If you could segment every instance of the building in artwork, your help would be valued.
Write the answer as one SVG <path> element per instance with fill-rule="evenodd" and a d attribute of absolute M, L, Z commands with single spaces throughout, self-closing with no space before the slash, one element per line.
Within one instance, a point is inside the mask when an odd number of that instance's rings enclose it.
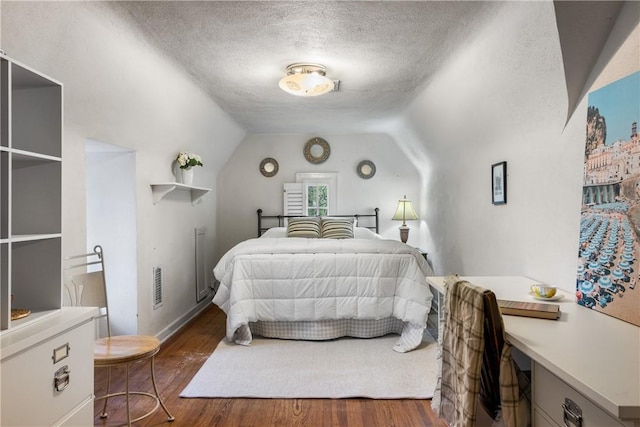
<path fill-rule="evenodd" d="M 637 122 L 633 122 L 631 128 L 631 134 L 628 141 L 618 140 L 606 146 L 603 138 L 592 148 L 586 151 L 584 174 L 583 205 L 609 203 L 617 201 L 622 191 L 622 183 L 628 180 L 640 180 L 640 138 L 637 132 Z M 634 183 L 632 188 L 640 190 L 640 184 Z M 638 193 L 626 195 L 630 197 L 637 197 Z"/>

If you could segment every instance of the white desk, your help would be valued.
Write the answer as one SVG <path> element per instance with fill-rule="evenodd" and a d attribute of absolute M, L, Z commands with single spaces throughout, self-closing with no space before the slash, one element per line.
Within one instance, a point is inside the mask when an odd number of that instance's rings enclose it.
<path fill-rule="evenodd" d="M 561 291 L 565 298 L 557 302 L 560 306 L 561 315 L 558 320 L 550 320 L 512 316 L 503 316 L 508 342 L 532 359 L 532 374 L 534 425 L 562 425 L 562 402 L 554 402 L 552 394 L 562 395 L 565 384 L 617 420 L 617 425 L 640 427 L 640 328 L 612 317 L 578 305 L 573 294 Z M 532 300 L 528 293 L 530 284 L 537 283 L 524 277 L 461 277 L 472 283 L 494 291 L 496 298 L 528 301 Z M 440 292 L 444 293 L 444 277 L 427 277 L 428 282 Z M 590 422 L 584 413 L 583 426 L 609 426 L 604 421 Z M 536 407 L 543 410 L 542 414 L 536 414 Z M 556 384 L 553 376 L 560 380 Z"/>

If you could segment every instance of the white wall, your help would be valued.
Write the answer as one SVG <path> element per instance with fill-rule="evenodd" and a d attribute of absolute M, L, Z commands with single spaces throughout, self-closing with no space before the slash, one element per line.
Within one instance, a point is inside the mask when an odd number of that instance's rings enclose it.
<path fill-rule="evenodd" d="M 561 53 L 552 2 L 506 2 L 491 24 L 462 51 L 456 53 L 407 110 L 407 119 L 423 141 L 424 149 L 433 160 L 426 190 L 422 196 L 428 201 L 426 220 L 431 241 L 434 266 L 437 274 L 459 273 L 465 275 L 522 275 L 554 284 L 571 291 L 575 288 L 585 137 L 586 97 L 581 103 L 565 128 L 567 104 Z M 621 14 L 623 22 L 619 21 L 604 51 L 614 59 L 595 68 L 604 76 L 598 79 L 599 86 L 638 71 L 638 15 L 638 4 L 631 2 Z M 503 160 L 508 162 L 508 204 L 501 206 L 491 205 L 490 165 Z M 626 47 L 617 51 L 621 43 Z"/>
<path fill-rule="evenodd" d="M 217 184 L 218 200 L 218 256 L 238 242 L 257 235 L 257 220 L 256 211 L 259 207 L 267 214 L 281 214 L 283 210 L 283 183 L 295 182 L 295 173 L 300 172 L 338 172 L 338 214 L 369 213 L 376 207 L 380 208 L 380 233 L 386 237 L 399 240 L 399 223 L 390 219 L 394 213 L 398 200 L 406 194 L 408 198 L 417 197 L 419 188 L 419 175 L 415 166 L 398 147 L 395 141 L 387 135 L 381 133 L 355 135 L 248 135 L 238 147 L 220 173 Z M 319 136 L 327 140 L 332 152 L 325 162 L 318 165 L 309 163 L 304 158 L 303 149 L 306 142 L 314 136 Z M 259 170 L 260 162 L 266 157 L 273 157 L 279 164 L 279 172 L 274 177 L 268 178 L 262 176 Z M 366 181 L 356 174 L 356 164 L 365 159 L 371 160 L 376 166 L 376 174 Z M 408 244 L 419 245 L 418 232 L 410 233 Z M 418 226 L 417 222 L 408 222 L 409 227 Z"/>
<path fill-rule="evenodd" d="M 219 170 L 244 136 L 244 132 L 175 64 L 165 59 L 146 43 L 136 30 L 132 30 L 111 14 L 105 4 L 90 2 L 3 2 L 1 28 L 2 49 L 11 57 L 64 83 L 64 116 L 63 207 L 64 255 L 82 253 L 85 248 L 85 177 L 84 143 L 89 138 L 135 150 L 137 175 L 136 189 L 138 280 L 138 332 L 156 334 L 172 326 L 175 321 L 196 308 L 194 230 L 198 226 L 208 226 L 207 253 L 215 253 L 216 192 L 206 195 L 201 204 L 192 207 L 188 193 L 173 194 L 155 206 L 152 202 L 151 183 L 173 181 L 172 162 L 179 150 L 189 150 L 201 155 L 206 165 L 196 171 L 195 185 L 216 189 L 216 177 Z M 152 311 L 152 266 L 163 265 L 165 298 L 162 308 Z"/>

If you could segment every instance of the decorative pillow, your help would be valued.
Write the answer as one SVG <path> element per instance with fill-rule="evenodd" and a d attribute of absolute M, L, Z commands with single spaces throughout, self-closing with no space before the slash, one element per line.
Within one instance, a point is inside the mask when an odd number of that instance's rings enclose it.
<path fill-rule="evenodd" d="M 333 218 L 323 217 L 321 220 L 321 237 L 324 238 L 341 239 L 354 238 L 354 218 Z"/>
<path fill-rule="evenodd" d="M 289 218 L 287 228 L 287 237 L 317 238 L 320 237 L 320 219 L 317 217 L 299 217 L 295 218 Z"/>

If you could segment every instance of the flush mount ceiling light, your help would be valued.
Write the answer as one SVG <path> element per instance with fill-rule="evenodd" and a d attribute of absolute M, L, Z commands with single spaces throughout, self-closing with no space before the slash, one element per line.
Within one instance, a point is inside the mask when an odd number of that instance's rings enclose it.
<path fill-rule="evenodd" d="M 318 64 L 297 63 L 287 66 L 287 75 L 280 80 L 279 84 L 280 88 L 289 93 L 298 96 L 318 96 L 329 92 L 334 89 L 334 82 L 326 76 L 326 68 Z"/>

